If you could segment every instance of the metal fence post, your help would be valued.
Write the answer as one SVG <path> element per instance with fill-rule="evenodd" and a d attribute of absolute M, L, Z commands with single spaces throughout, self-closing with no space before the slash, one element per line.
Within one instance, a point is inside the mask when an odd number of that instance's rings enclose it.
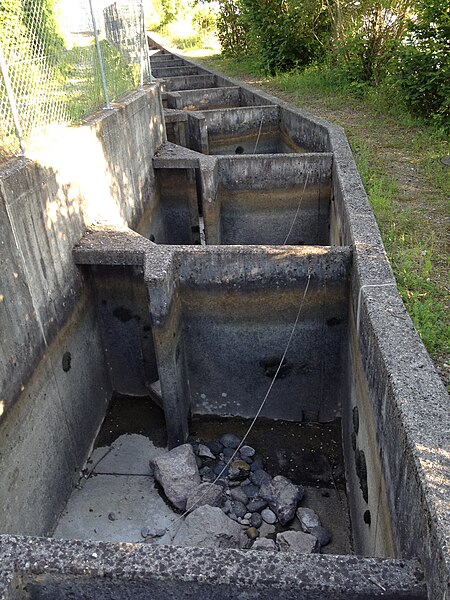
<path fill-rule="evenodd" d="M 148 82 L 151 83 L 153 82 L 150 57 L 146 32 L 145 19 L 145 14 L 143 0 L 140 0 L 140 8 L 142 24 L 142 32 L 145 51 L 145 55 L 147 64 L 148 76 Z"/>
<path fill-rule="evenodd" d="M 2 45 L 0 45 L 0 67 L 4 81 L 14 123 L 16 134 L 19 141 L 22 156 L 25 154 L 25 145 L 22 130 L 20 125 L 19 114 L 9 75 L 8 68 L 4 55 Z"/>
<path fill-rule="evenodd" d="M 103 88 L 105 100 L 105 105 L 106 109 L 111 108 L 107 89 L 106 80 L 104 69 L 100 45 L 98 36 L 97 25 L 95 15 L 93 8 L 92 0 L 89 0 L 92 22 L 94 30 L 94 34 L 99 63 L 100 72 L 102 81 Z"/>

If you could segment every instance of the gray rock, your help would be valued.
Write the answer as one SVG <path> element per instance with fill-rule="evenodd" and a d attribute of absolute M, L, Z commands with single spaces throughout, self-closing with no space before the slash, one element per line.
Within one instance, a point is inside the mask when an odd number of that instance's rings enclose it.
<path fill-rule="evenodd" d="M 228 483 L 229 488 L 237 487 L 241 484 L 240 483 L 239 479 L 230 480 L 229 478 Z"/>
<path fill-rule="evenodd" d="M 266 523 L 270 524 L 274 524 L 277 520 L 276 514 L 271 510 L 269 508 L 265 508 L 267 509 L 262 510 L 261 515 L 262 518 Z"/>
<path fill-rule="evenodd" d="M 249 499 L 242 487 L 238 486 L 230 490 L 230 495 L 232 499 L 240 502 L 244 504 L 245 505 L 247 504 Z"/>
<path fill-rule="evenodd" d="M 225 462 L 223 461 L 218 461 L 216 465 L 213 467 L 213 471 L 216 476 L 220 475 L 222 470 L 225 469 L 222 475 L 223 476 L 227 476 L 228 474 L 228 467 L 227 467 Z"/>
<path fill-rule="evenodd" d="M 277 534 L 276 541 L 281 552 L 294 552 L 304 554 L 310 554 L 318 551 L 319 547 L 318 541 L 316 537 L 307 533 L 296 531 L 288 531 Z"/>
<path fill-rule="evenodd" d="M 212 453 L 216 456 L 218 456 L 223 450 L 223 446 L 220 442 L 214 441 L 206 443 L 206 445 Z"/>
<path fill-rule="evenodd" d="M 241 530 L 240 537 L 240 549 L 248 549 L 250 548 L 252 544 L 252 540 L 247 534 L 245 530 Z"/>
<path fill-rule="evenodd" d="M 262 459 L 260 458 L 254 458 L 251 468 L 252 471 L 262 470 L 264 469 L 264 465 Z"/>
<path fill-rule="evenodd" d="M 316 537 L 320 546 L 320 547 L 325 546 L 331 541 L 331 537 L 327 530 L 325 529 L 321 526 L 312 527 L 310 533 Z"/>
<path fill-rule="evenodd" d="M 223 488 L 215 484 L 207 483 L 206 482 L 201 484 L 193 491 L 189 494 L 186 504 L 186 510 L 190 511 L 198 507 L 206 505 L 213 506 L 219 506 L 222 504 L 223 494 Z"/>
<path fill-rule="evenodd" d="M 311 533 L 311 528 L 317 527 L 321 525 L 319 517 L 315 511 L 311 509 L 304 507 L 299 507 L 296 512 L 296 515 L 300 523 L 301 528 L 303 532 L 307 533 Z"/>
<path fill-rule="evenodd" d="M 216 481 L 215 480 L 216 485 L 220 485 L 223 489 L 224 491 L 227 489 L 228 485 L 227 481 L 225 479 L 221 478 Z"/>
<path fill-rule="evenodd" d="M 247 512 L 247 510 L 246 505 L 239 501 L 232 501 L 231 504 L 232 510 L 237 517 L 243 518 Z"/>
<path fill-rule="evenodd" d="M 260 535 L 260 537 L 267 537 L 274 534 L 276 530 L 276 528 L 274 524 L 269 524 L 263 521 L 259 529 Z"/>
<path fill-rule="evenodd" d="M 212 482 L 215 480 L 216 476 L 211 468 L 207 466 L 206 466 L 201 469 L 200 470 L 199 472 L 203 481 L 206 482 Z"/>
<path fill-rule="evenodd" d="M 252 550 L 267 551 L 276 551 L 278 550 L 274 541 L 274 540 L 267 538 L 260 538 L 256 539 L 251 547 Z"/>
<path fill-rule="evenodd" d="M 223 512 L 226 514 L 231 513 L 229 512 L 233 509 L 232 508 L 230 500 L 227 499 L 224 503 L 222 507 Z"/>
<path fill-rule="evenodd" d="M 155 478 L 162 486 L 165 494 L 171 503 L 177 508 L 181 510 L 185 510 L 188 497 L 197 487 L 201 481 L 193 450 L 190 444 L 183 444 L 160 456 L 154 459 L 152 463 Z"/>
<path fill-rule="evenodd" d="M 252 458 L 255 454 L 256 453 L 255 449 L 250 446 L 246 445 L 245 445 L 240 448 L 240 453 L 242 458 L 243 457 Z"/>
<path fill-rule="evenodd" d="M 260 496 L 267 501 L 269 506 L 275 513 L 281 525 L 285 525 L 291 521 L 294 517 L 298 502 L 302 499 L 304 492 L 303 488 L 294 484 L 288 479 L 282 476 L 275 476 L 273 480 L 262 484 L 260 490 Z"/>
<path fill-rule="evenodd" d="M 263 520 L 261 515 L 258 513 L 256 512 L 251 514 L 250 523 L 253 527 L 258 528 L 262 525 Z"/>
<path fill-rule="evenodd" d="M 241 483 L 241 487 L 245 493 L 249 498 L 255 498 L 259 493 L 259 487 L 254 484 L 250 483 L 250 484 L 243 486 Z"/>
<path fill-rule="evenodd" d="M 228 460 L 235 454 L 236 450 L 233 448 L 226 447 L 223 451 L 223 455 L 226 460 Z M 235 455 L 238 456 L 239 452 Z"/>
<path fill-rule="evenodd" d="M 240 480 L 240 484 L 243 488 L 243 486 L 248 485 L 252 482 L 250 480 L 247 476 L 247 478 L 241 481 Z"/>
<path fill-rule="evenodd" d="M 259 512 L 266 508 L 268 504 L 266 500 L 263 500 L 259 498 L 255 498 L 255 499 L 249 501 L 247 505 L 248 510 L 253 513 L 254 512 Z"/>
<path fill-rule="evenodd" d="M 198 449 L 198 455 L 201 457 L 206 458 L 210 458 L 214 460 L 216 458 L 215 456 L 207 446 L 202 444 L 199 444 Z"/>
<path fill-rule="evenodd" d="M 225 434 L 221 437 L 220 442 L 225 448 L 231 448 L 236 449 L 239 445 L 241 440 L 236 436 L 233 434 L 227 433 L 229 434 Z"/>
<path fill-rule="evenodd" d="M 220 508 L 205 505 L 196 509 L 186 517 L 174 537 L 172 543 L 172 545 L 214 548 L 240 548 L 241 526 L 225 515 Z"/>
<path fill-rule="evenodd" d="M 161 537 L 165 535 L 166 531 L 165 529 L 158 528 L 154 529 L 147 526 L 146 526 L 141 529 L 141 535 L 144 539 L 149 538 Z"/>
<path fill-rule="evenodd" d="M 269 473 L 268 473 L 262 469 L 258 469 L 260 470 L 253 471 L 250 475 L 251 482 L 257 486 L 261 486 L 265 483 L 269 483 L 272 479 L 272 478 Z"/>

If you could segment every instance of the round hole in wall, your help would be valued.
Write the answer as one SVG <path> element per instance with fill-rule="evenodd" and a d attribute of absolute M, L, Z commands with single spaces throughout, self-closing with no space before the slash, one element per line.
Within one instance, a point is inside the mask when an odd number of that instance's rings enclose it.
<path fill-rule="evenodd" d="M 156 240 L 155 236 L 152 233 L 149 237 L 149 239 L 151 242 L 155 242 Z"/>
<path fill-rule="evenodd" d="M 364 522 L 368 525 L 370 526 L 371 524 L 371 515 L 370 510 L 366 510 L 364 513 L 363 518 Z"/>
<path fill-rule="evenodd" d="M 241 145 L 237 146 L 235 150 L 235 154 L 239 155 L 244 153 L 244 149 Z"/>

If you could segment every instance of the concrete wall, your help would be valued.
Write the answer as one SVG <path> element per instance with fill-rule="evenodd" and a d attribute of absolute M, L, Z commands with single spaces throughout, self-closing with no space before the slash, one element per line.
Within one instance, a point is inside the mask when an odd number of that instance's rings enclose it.
<path fill-rule="evenodd" d="M 230 86 L 232 87 L 212 88 L 185 91 L 171 92 L 167 92 L 167 106 L 169 109 L 190 110 L 201 110 L 236 106 L 240 106 L 240 88 L 237 86 Z"/>
<path fill-rule="evenodd" d="M 209 243 L 236 244 L 250 244 L 327 245 L 329 241 L 330 218 L 331 176 L 332 155 L 313 155 L 296 154 L 288 156 L 282 155 L 247 156 L 220 158 L 218 162 L 218 175 L 219 185 L 216 200 L 220 207 L 220 229 L 215 238 L 213 219 L 208 219 L 211 204 L 206 204 L 204 211 L 206 232 Z"/>
<path fill-rule="evenodd" d="M 2 334 L 0 353 L 0 499 L 1 503 L 0 530 L 41 534 L 51 529 L 69 494 L 102 419 L 111 388 L 88 280 L 80 274 L 73 261 L 71 249 L 83 234 L 87 225 L 97 220 L 129 224 L 145 234 L 148 228 L 162 230 L 162 221 L 151 162 L 155 151 L 165 140 L 161 103 L 157 87 L 151 86 L 144 92 L 135 93 L 111 110 L 96 114 L 82 126 L 59 132 L 41 148 L 31 148 L 33 160 L 17 159 L 5 164 L 0 173 L 0 260 L 2 267 L 0 291 L 0 327 Z"/>
<path fill-rule="evenodd" d="M 448 551 L 450 537 L 449 518 L 449 463 L 446 449 L 450 429 L 449 398 L 398 294 L 394 278 L 373 215 L 344 134 L 339 127 L 328 125 L 331 149 L 335 152 L 333 166 L 333 209 L 341 243 L 352 243 L 354 250 L 349 313 L 351 351 L 349 370 L 351 395 L 347 415 L 357 406 L 360 426 L 355 441 L 357 450 L 365 452 L 368 473 L 372 471 L 367 490 L 368 503 L 360 498 L 352 498 L 354 508 L 360 506 L 359 514 L 352 514 L 356 535 L 357 551 L 365 552 L 371 549 L 389 550 L 401 557 L 419 556 L 423 563 L 429 588 L 429 598 L 445 598 L 448 594 L 450 561 Z M 353 450 L 352 425 L 344 442 L 350 481 L 363 472 L 350 460 L 358 454 Z M 385 505 L 392 521 L 392 538 L 384 538 L 377 533 L 384 520 Z M 365 510 L 371 510 L 371 525 L 363 524 Z M 362 495 L 362 490 L 356 486 L 352 489 Z"/>

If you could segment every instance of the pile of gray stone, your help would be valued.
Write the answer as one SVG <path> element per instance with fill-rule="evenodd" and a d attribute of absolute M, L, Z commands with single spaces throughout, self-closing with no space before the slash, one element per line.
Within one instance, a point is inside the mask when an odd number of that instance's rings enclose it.
<path fill-rule="evenodd" d="M 206 443 L 184 444 L 151 461 L 150 466 L 156 481 L 160 484 L 169 503 L 186 515 L 171 541 L 174 545 L 282 551 L 291 551 L 303 553 L 320 552 L 320 548 L 330 542 L 330 535 L 321 525 L 319 517 L 314 510 L 298 506 L 304 496 L 304 488 L 281 475 L 272 476 L 265 470 L 263 460 L 257 456 L 255 449 L 248 445 L 240 445 L 240 439 L 232 434 L 225 434 L 219 440 Z M 165 532 L 152 532 L 146 529 L 142 533 L 143 537 L 161 535 Z"/>

